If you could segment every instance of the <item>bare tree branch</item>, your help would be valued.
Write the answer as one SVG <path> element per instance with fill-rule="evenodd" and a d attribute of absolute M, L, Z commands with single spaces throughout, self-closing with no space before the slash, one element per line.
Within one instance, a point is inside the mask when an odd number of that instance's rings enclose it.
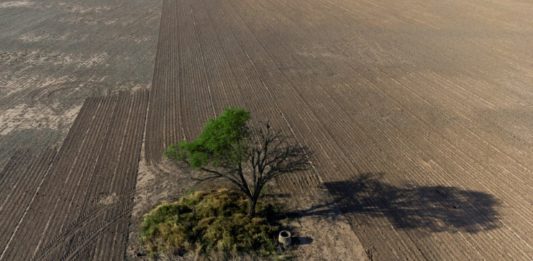
<path fill-rule="evenodd" d="M 238 144 L 233 144 L 227 155 L 218 155 L 217 162 L 211 162 L 206 166 L 198 168 L 208 175 L 194 179 L 200 182 L 222 178 L 228 180 L 247 196 L 250 202 L 250 209 L 249 215 L 254 215 L 255 211 L 255 206 L 265 185 L 270 181 L 282 175 L 309 169 L 311 166 L 310 160 L 311 152 L 309 148 L 301 145 L 297 142 L 290 139 L 279 131 L 271 128 L 270 123 L 262 123 L 260 127 L 251 128 L 247 129 L 247 136 L 238 142 Z M 185 158 L 184 162 L 191 164 Z"/>

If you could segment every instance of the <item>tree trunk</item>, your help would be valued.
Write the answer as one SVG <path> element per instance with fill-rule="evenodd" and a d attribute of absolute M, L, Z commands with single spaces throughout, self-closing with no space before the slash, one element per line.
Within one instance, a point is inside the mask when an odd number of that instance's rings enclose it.
<path fill-rule="evenodd" d="M 256 213 L 256 207 L 257 199 L 253 197 L 248 199 L 248 216 L 250 217 L 254 217 Z"/>

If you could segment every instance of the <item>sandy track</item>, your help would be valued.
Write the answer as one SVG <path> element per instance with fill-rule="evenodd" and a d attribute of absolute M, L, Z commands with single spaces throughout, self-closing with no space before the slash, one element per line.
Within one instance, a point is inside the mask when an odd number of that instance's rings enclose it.
<path fill-rule="evenodd" d="M 532 25 L 527 13 L 533 11 L 533 5 L 518 1 L 431 2 L 423 1 L 394 2 L 328 0 L 290 1 L 267 0 L 187 1 L 164 1 L 146 140 L 146 157 L 149 162 L 159 162 L 165 145 L 197 134 L 202 122 L 227 106 L 246 106 L 260 119 L 267 118 L 316 150 L 315 170 L 280 182 L 284 191 L 303 191 L 322 186 L 328 190 L 362 242 L 370 257 L 377 260 L 406 259 L 454 259 L 527 260 L 533 257 L 532 205 L 533 185 L 531 151 L 533 115 L 530 86 L 533 82 L 532 67 L 527 61 L 533 54 L 527 43 L 533 40 L 532 35 L 525 29 Z M 311 211 L 308 215 L 332 215 L 329 211 Z"/>

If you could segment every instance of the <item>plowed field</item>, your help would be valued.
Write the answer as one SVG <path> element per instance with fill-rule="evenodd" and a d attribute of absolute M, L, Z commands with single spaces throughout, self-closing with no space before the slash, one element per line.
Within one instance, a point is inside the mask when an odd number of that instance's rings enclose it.
<path fill-rule="evenodd" d="M 27 153 L 22 152 L 14 155 L 4 170 L 0 191 L 7 196 L 3 197 L 0 210 L 2 234 L 0 241 L 0 260 L 86 260 L 91 257 L 102 260 L 122 259 L 126 248 L 128 225 L 132 206 L 148 101 L 148 92 L 144 91 L 133 95 L 125 93 L 109 97 L 87 99 L 56 157 L 53 149 L 38 157 L 21 171 L 19 165 L 28 159 Z"/>
<path fill-rule="evenodd" d="M 151 83 L 161 8 L 161 1 L 143 0 L 136 1 L 122 0 L 115 1 L 101 0 L 23 0 L 17 1 L 1 0 L 0 5 L 0 170 L 15 151 L 22 149 L 30 149 L 36 153 L 50 146 L 59 146 L 67 134 L 86 97 L 107 95 L 126 90 L 147 89 Z"/>
<path fill-rule="evenodd" d="M 315 0 L 278 1 L 232 0 L 164 1 L 146 137 L 146 159 L 151 162 L 158 162 L 166 145 L 182 139 L 190 139 L 199 132 L 203 122 L 228 106 L 245 106 L 259 119 L 268 119 L 316 150 L 314 171 L 280 181 L 283 191 L 298 193 L 324 187 L 330 193 L 336 205 L 349 220 L 353 230 L 360 238 L 370 258 L 378 260 L 531 260 L 533 256 L 532 160 L 533 92 L 531 33 L 533 5 L 522 1 L 377 1 Z M 335 215 L 331 202 L 325 202 L 303 215 Z"/>
<path fill-rule="evenodd" d="M 256 120 L 266 120 L 315 150 L 312 170 L 277 180 L 279 189 L 303 217 L 319 217 L 300 230 L 311 234 L 326 230 L 303 256 L 347 259 L 335 253 L 348 253 L 345 246 L 360 240 L 370 260 L 533 260 L 533 63 L 533 3 L 517 0 L 430 1 L 306 0 L 172 0 L 154 1 L 74 1 L 70 3 L 50 1 L 0 1 L 0 170 L 0 260 L 93 260 L 125 259 L 130 218 L 135 191 L 139 162 L 142 157 L 145 171 L 163 169 L 162 152 L 167 145 L 197 135 L 205 121 L 232 105 L 249 109 Z M 151 48 L 157 30 L 149 30 L 162 9 L 157 47 Z M 128 92 L 149 86 L 153 50 L 157 50 L 150 91 Z M 334 222 L 346 233 L 339 233 L 327 223 Z M 160 181 L 154 186 L 176 193 Z M 150 196 L 136 195 L 149 203 Z M 58 150 L 51 145 L 62 144 Z"/>

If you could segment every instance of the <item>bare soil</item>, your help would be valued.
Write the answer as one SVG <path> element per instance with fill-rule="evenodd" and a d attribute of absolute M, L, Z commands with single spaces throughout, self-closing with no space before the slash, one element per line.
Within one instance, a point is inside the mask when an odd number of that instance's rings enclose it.
<path fill-rule="evenodd" d="M 533 164 L 531 151 L 533 119 L 532 66 L 533 51 L 530 47 L 533 5 L 522 1 L 398 1 L 298 0 L 294 1 L 214 0 L 188 1 L 164 1 L 145 143 L 146 162 L 159 162 L 166 145 L 196 136 L 204 122 L 229 106 L 241 106 L 250 110 L 256 119 L 267 120 L 316 150 L 313 171 L 282 180 L 280 189 L 297 199 L 301 193 L 317 194 L 319 205 L 337 207 L 372 260 L 529 260 L 533 257 L 532 212 L 530 196 L 533 192 Z M 331 216 L 331 210 L 310 211 L 309 216 Z M 334 201 L 319 196 L 325 189 Z"/>
<path fill-rule="evenodd" d="M 315 194 L 301 194 L 297 195 L 279 192 L 276 185 L 269 188 L 269 192 L 265 200 L 274 200 L 284 207 L 284 211 L 291 216 L 281 220 L 284 225 L 290 227 L 296 243 L 285 255 L 292 256 L 299 260 L 367 260 L 367 256 L 358 238 L 351 229 L 349 224 L 337 209 L 337 214 L 326 217 L 315 215 L 306 215 L 302 212 L 312 208 L 314 204 L 328 198 L 329 194 L 325 190 L 319 197 Z M 139 229 L 144 214 L 161 202 L 175 200 L 187 193 L 197 190 L 209 190 L 221 186 L 230 186 L 230 184 L 215 182 L 209 182 L 199 183 L 192 179 L 195 174 L 177 166 L 164 158 L 159 164 L 149 164 L 143 159 L 140 164 L 130 230 L 127 254 L 126 259 L 131 260 L 151 260 L 145 254 L 139 238 Z M 193 253 L 189 253 L 183 257 L 163 257 L 163 259 L 172 258 L 179 260 L 197 260 Z M 243 260 L 250 259 L 243 256 Z"/>
<path fill-rule="evenodd" d="M 148 88 L 151 83 L 161 8 L 161 2 L 148 0 L 134 1 L 76 0 L 72 1 L 50 0 L 29 1 L 0 1 L 0 170 L 17 150 L 30 148 L 38 152 L 50 146 L 59 146 L 66 136 L 86 97 L 107 95 L 121 91 L 131 91 Z"/>
<path fill-rule="evenodd" d="M 0 197 L 0 260 L 123 259 L 125 254 L 135 259 L 135 232 L 141 213 L 158 201 L 178 196 L 191 187 L 186 175 L 163 162 L 162 151 L 171 143 L 196 136 L 204 123 L 230 105 L 250 109 L 256 120 L 267 120 L 315 150 L 312 170 L 278 180 L 277 192 L 294 205 L 293 223 L 301 243 L 295 250 L 302 259 L 441 260 L 531 260 L 533 256 L 533 152 L 533 92 L 532 3 L 518 0 L 429 1 L 305 0 L 253 0 L 73 1 L 46 0 L 40 1 L 4 1 L 0 3 Z M 126 253 L 128 234 L 131 245 Z"/>
<path fill-rule="evenodd" d="M 128 227 L 133 201 L 148 101 L 148 91 L 143 91 L 132 95 L 128 93 L 102 98 L 91 98 L 86 101 L 56 157 L 55 149 L 48 150 L 40 156 L 35 156 L 26 151 L 15 154 L 7 164 L 1 177 L 0 189 L 3 195 L 0 209 L 2 234 L 0 238 L 0 260 L 84 260 L 88 258 L 105 259 L 122 259 L 126 250 Z M 30 164 L 24 167 L 29 157 Z"/>

